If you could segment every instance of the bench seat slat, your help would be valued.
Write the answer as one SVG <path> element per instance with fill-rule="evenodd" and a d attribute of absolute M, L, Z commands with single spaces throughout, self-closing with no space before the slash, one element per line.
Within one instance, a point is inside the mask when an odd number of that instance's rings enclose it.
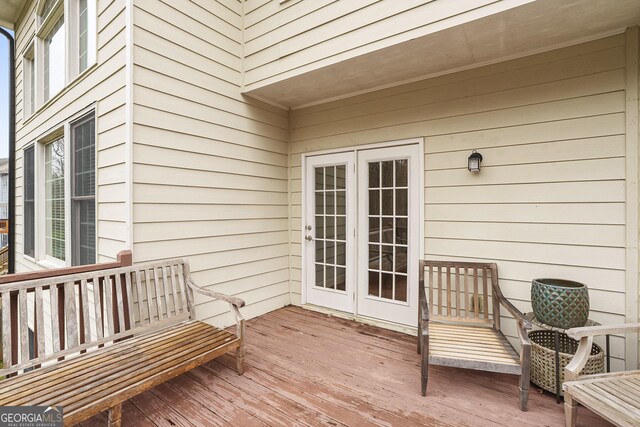
<path fill-rule="evenodd" d="M 60 402 L 63 396 L 76 394 L 83 387 L 95 394 L 97 382 L 115 380 L 121 383 L 124 378 L 133 374 L 137 375 L 152 368 L 153 363 L 162 363 L 166 360 L 170 360 L 177 348 L 189 352 L 197 352 L 197 346 L 214 345 L 221 340 L 236 340 L 235 335 L 201 322 L 186 322 L 177 327 L 168 328 L 115 344 L 100 351 L 61 362 L 53 369 L 45 368 L 39 371 L 35 371 L 16 377 L 21 380 L 17 391 L 15 385 L 8 382 L 7 386 L 0 388 L 0 405 L 30 405 L 52 401 Z M 1 387 L 5 384 L 0 382 Z"/>
<path fill-rule="evenodd" d="M 114 353 L 113 350 L 105 353 L 93 372 L 85 372 L 81 375 L 77 373 L 74 378 L 60 383 L 60 379 L 68 378 L 67 374 L 62 375 L 56 372 L 48 376 L 52 382 L 59 382 L 58 386 L 53 388 L 40 385 L 40 391 L 25 395 L 15 404 L 28 405 L 44 404 L 53 399 L 66 406 L 69 402 L 60 399 L 70 399 L 84 391 L 96 394 L 99 385 L 109 382 L 113 378 L 117 379 L 115 385 L 123 383 L 123 376 L 137 374 L 146 370 L 156 362 L 170 359 L 173 353 L 188 349 L 192 350 L 196 344 L 205 342 L 214 343 L 224 338 L 229 338 L 229 334 L 222 331 L 216 335 L 210 330 L 202 328 L 198 331 L 179 338 L 164 338 L 153 345 L 147 344 L 143 350 L 136 348 L 126 354 Z M 112 369 L 117 365 L 117 370 Z"/>
<path fill-rule="evenodd" d="M 32 371 L 18 376 L 14 378 L 9 382 L 0 382 L 0 396 L 4 396 L 5 393 L 17 393 L 19 389 L 27 390 L 25 389 L 37 388 L 44 383 L 46 387 L 48 371 L 56 371 L 63 375 L 71 376 L 82 375 L 87 372 L 91 372 L 103 362 L 103 355 L 110 351 L 111 347 L 104 347 L 91 353 L 90 361 L 86 355 L 84 359 L 74 358 L 69 358 L 65 361 L 51 366 L 45 366 L 36 371 Z M 129 343 L 144 348 L 145 344 L 152 344 L 166 337 L 176 339 L 183 334 L 189 333 L 202 322 L 186 321 L 178 325 L 166 327 L 163 334 L 142 334 L 132 339 L 121 342 L 121 350 L 124 354 L 129 351 Z M 83 363 L 77 363 L 82 359 Z"/>
<path fill-rule="evenodd" d="M 177 327 L 158 331 L 116 344 L 98 353 L 94 353 L 62 362 L 56 369 L 35 371 L 24 375 L 31 376 L 34 381 L 53 380 L 65 377 L 72 382 L 55 389 L 49 389 L 47 394 L 26 397 L 16 394 L 12 395 L 0 386 L 0 405 L 13 405 L 17 402 L 29 405 L 40 404 L 55 405 L 63 405 L 65 409 L 65 423 L 73 423 L 96 414 L 149 388 L 167 380 L 239 346 L 239 339 L 231 333 L 200 322 L 186 322 Z M 111 360 L 118 360 L 117 369 L 110 368 L 96 376 L 86 375 L 81 383 L 73 383 L 68 372 L 58 371 L 62 368 L 71 368 L 90 363 L 93 358 L 100 358 L 100 363 Z M 188 330 L 186 339 L 195 333 L 198 338 L 175 341 L 175 331 Z M 21 386 L 28 386 L 28 381 Z"/>

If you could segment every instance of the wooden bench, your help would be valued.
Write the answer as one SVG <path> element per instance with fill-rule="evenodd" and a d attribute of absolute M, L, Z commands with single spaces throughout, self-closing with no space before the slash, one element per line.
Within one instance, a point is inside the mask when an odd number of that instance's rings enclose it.
<path fill-rule="evenodd" d="M 569 364 L 565 367 L 565 382 L 563 386 L 565 405 L 565 414 L 566 426 L 576 426 L 578 404 L 581 404 L 610 422 L 619 426 L 640 426 L 640 371 L 627 371 L 583 376 L 579 375 L 586 363 L 591 351 L 594 337 L 602 335 L 640 332 L 640 324 L 625 324 L 627 325 L 595 326 L 569 329 L 566 334 L 571 338 L 579 340 L 579 345 L 575 355 Z"/>
<path fill-rule="evenodd" d="M 153 387 L 230 351 L 236 351 L 238 374 L 244 372 L 244 320 L 238 309 L 244 306 L 243 300 L 197 287 L 191 278 L 187 260 L 175 259 L 169 261 L 87 272 L 0 285 L 0 296 L 2 300 L 2 335 L 4 368 L 0 372 L 6 379 L 0 381 L 0 405 L 33 405 L 64 406 L 64 425 L 73 425 L 108 409 L 110 426 L 120 426 L 122 402 Z M 209 297 L 228 302 L 237 322 L 235 334 L 195 320 L 194 291 Z M 17 301 L 17 310 L 11 310 L 11 301 Z"/>
<path fill-rule="evenodd" d="M 493 263 L 474 263 L 451 261 L 431 261 L 421 260 L 419 271 L 419 308 L 418 351 L 421 355 L 422 396 L 426 395 L 429 364 L 520 375 L 520 409 L 526 412 L 529 388 L 531 347 L 527 332 L 532 326 L 522 313 L 504 297 L 499 287 L 497 265 Z M 516 320 L 521 347 L 519 355 L 500 330 L 500 308 L 501 304 Z"/>

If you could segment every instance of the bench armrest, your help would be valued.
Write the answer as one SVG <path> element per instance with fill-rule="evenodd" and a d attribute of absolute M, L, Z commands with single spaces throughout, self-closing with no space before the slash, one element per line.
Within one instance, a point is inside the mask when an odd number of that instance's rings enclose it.
<path fill-rule="evenodd" d="M 592 348 L 593 342 L 593 338 L 596 336 L 621 333 L 630 333 L 640 331 L 640 322 L 633 324 L 626 324 L 608 325 L 571 328 L 566 332 L 569 337 L 574 339 L 579 340 L 579 345 L 575 355 L 569 364 L 565 368 L 565 381 L 577 380 L 580 373 L 586 364 Z"/>
<path fill-rule="evenodd" d="M 244 307 L 246 303 L 242 299 L 224 294 L 208 290 L 201 287 L 195 284 L 192 279 L 188 279 L 187 283 L 190 288 L 199 293 L 206 296 L 216 299 L 222 300 L 227 302 L 238 308 Z"/>

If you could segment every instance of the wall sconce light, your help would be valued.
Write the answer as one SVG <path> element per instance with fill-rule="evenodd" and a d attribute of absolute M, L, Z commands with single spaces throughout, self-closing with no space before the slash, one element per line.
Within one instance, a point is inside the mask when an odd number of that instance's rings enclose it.
<path fill-rule="evenodd" d="M 479 163 L 481 163 L 483 158 L 482 155 L 475 150 L 473 150 L 472 154 L 469 156 L 468 161 L 468 170 L 471 172 L 479 172 L 481 168 Z"/>

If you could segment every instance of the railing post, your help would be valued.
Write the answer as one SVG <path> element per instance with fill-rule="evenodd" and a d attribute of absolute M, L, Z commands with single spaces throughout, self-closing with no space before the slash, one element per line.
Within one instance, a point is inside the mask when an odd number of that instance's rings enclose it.
<path fill-rule="evenodd" d="M 11 294 L 10 299 L 10 311 L 11 333 L 11 357 L 12 359 L 11 363 L 17 363 L 18 359 L 18 342 L 19 338 L 18 327 L 18 293 L 16 292 L 15 294 Z"/>
<path fill-rule="evenodd" d="M 122 250 L 124 251 L 120 251 L 117 255 L 117 260 L 119 264 L 123 267 L 130 266 L 132 266 L 133 263 L 132 254 L 131 250 Z"/>

